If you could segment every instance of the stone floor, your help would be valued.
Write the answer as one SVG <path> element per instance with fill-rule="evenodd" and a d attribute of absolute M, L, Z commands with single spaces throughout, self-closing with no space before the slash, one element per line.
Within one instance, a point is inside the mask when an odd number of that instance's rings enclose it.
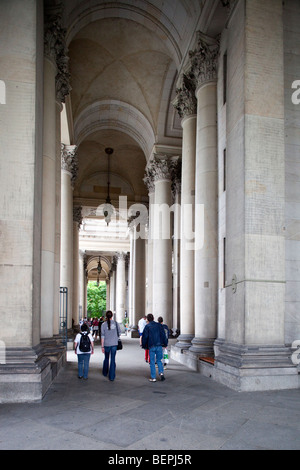
<path fill-rule="evenodd" d="M 172 361 L 165 372 L 166 380 L 149 383 L 149 367 L 144 360 L 144 352 L 140 349 L 138 340 L 123 337 L 124 349 L 117 353 L 117 377 L 113 383 L 102 377 L 101 366 L 103 357 L 98 340 L 95 354 L 91 360 L 88 381 L 77 380 L 77 360 L 72 350 L 68 354 L 68 363 L 56 379 L 42 402 L 33 404 L 0 404 L 0 450 L 34 449 L 107 450 L 210 450 L 249 449 L 300 450 L 300 390 L 243 393 L 235 392 Z"/>

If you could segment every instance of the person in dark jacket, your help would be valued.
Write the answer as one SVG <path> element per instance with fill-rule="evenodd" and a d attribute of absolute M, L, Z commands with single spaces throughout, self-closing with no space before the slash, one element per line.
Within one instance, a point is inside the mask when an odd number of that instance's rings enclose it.
<path fill-rule="evenodd" d="M 148 323 L 145 327 L 143 331 L 142 340 L 142 347 L 145 349 L 149 349 L 150 364 L 150 368 L 151 378 L 148 380 L 151 382 L 156 382 L 156 374 L 155 361 L 158 366 L 158 372 L 161 380 L 165 380 L 164 374 L 163 363 L 162 365 L 163 350 L 162 348 L 168 346 L 168 341 L 166 337 L 164 329 L 160 323 L 154 322 L 154 318 L 152 314 L 148 314 L 147 317 Z"/>

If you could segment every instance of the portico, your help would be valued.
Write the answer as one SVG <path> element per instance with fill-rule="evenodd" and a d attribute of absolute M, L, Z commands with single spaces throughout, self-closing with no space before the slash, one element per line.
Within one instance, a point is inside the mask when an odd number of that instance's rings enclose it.
<path fill-rule="evenodd" d="M 61 339 L 59 322 L 60 286 L 68 290 L 67 328 L 70 341 L 81 316 L 87 315 L 86 282 L 95 279 L 99 258 L 103 268 L 99 277 L 107 284 L 107 306 L 120 324 L 128 316 L 130 336 L 136 336 L 138 320 L 146 313 L 164 317 L 175 339 L 171 352 L 174 359 L 234 389 L 243 391 L 299 388 L 299 377 L 292 344 L 300 338 L 299 281 L 300 166 L 299 106 L 292 100 L 294 82 L 298 80 L 300 7 L 297 0 L 232 0 L 105 1 L 37 0 L 11 0 L 0 5 L 0 176 L 1 180 L 0 239 L 0 316 L 3 326 L 0 336 L 0 358 L 0 402 L 41 400 L 66 361 L 66 346 Z"/>

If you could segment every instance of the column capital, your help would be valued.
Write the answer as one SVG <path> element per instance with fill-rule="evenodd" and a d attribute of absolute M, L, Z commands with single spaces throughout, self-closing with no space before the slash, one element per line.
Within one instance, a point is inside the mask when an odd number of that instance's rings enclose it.
<path fill-rule="evenodd" d="M 65 97 L 71 92 L 70 79 L 68 50 L 66 44 L 66 29 L 62 27 L 62 4 L 51 6 L 45 9 L 44 31 L 44 54 L 53 61 L 57 68 L 56 83 L 56 96 L 58 101 L 65 102 Z"/>
<path fill-rule="evenodd" d="M 154 184 L 159 181 L 171 181 L 172 178 L 170 161 L 169 157 L 166 155 L 162 155 L 154 154 L 154 157 L 149 168 L 148 169 L 148 174 L 150 174 Z"/>
<path fill-rule="evenodd" d="M 223 6 L 227 8 L 228 10 L 228 14 L 229 16 L 237 3 L 238 0 L 221 0 Z"/>
<path fill-rule="evenodd" d="M 70 173 L 71 175 L 71 180 L 72 186 L 73 188 L 78 172 L 77 145 L 69 145 L 61 144 L 61 169 L 66 171 Z"/>
<path fill-rule="evenodd" d="M 78 230 L 79 230 L 82 223 L 83 218 L 82 215 L 82 207 L 80 206 L 74 206 L 73 209 L 73 221 L 78 224 L 77 225 Z"/>
<path fill-rule="evenodd" d="M 121 261 L 126 261 L 127 255 L 127 253 L 123 252 L 118 252 L 115 254 L 116 262 L 119 263 Z"/>
<path fill-rule="evenodd" d="M 188 73 L 182 75 L 182 83 L 181 87 L 176 89 L 176 97 L 172 103 L 174 107 L 177 111 L 180 118 L 184 118 L 188 116 L 196 115 L 197 113 L 196 83 L 195 76 L 194 78 L 193 74 Z"/>
<path fill-rule="evenodd" d="M 154 193 L 155 189 L 154 179 L 153 174 L 151 169 L 147 168 L 145 171 L 145 175 L 143 179 L 144 184 L 147 186 L 149 194 Z"/>
<path fill-rule="evenodd" d="M 171 169 L 172 179 L 171 186 L 172 194 L 175 201 L 176 195 L 181 193 L 182 170 L 182 162 L 181 158 L 178 157 L 171 160 Z"/>
<path fill-rule="evenodd" d="M 191 63 L 191 69 L 189 73 L 195 77 L 196 83 L 197 88 L 198 88 L 208 82 L 217 80 L 217 69 L 220 45 L 219 40 L 211 38 L 198 31 L 197 34 L 197 45 L 195 50 L 189 52 L 189 55 Z"/>

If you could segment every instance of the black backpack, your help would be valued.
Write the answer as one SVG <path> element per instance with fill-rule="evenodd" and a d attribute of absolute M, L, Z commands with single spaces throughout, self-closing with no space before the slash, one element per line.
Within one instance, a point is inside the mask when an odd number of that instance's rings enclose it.
<path fill-rule="evenodd" d="M 88 334 L 87 332 L 85 333 L 81 333 L 80 332 L 81 336 L 79 347 L 79 350 L 84 353 L 89 352 L 90 352 L 91 346 L 91 342 Z"/>

